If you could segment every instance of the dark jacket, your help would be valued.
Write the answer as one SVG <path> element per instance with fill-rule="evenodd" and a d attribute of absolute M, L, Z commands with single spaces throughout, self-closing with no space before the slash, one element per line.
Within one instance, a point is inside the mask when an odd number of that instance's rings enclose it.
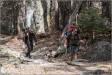
<path fill-rule="evenodd" d="M 26 45 L 28 42 L 30 43 L 33 43 L 33 41 L 37 42 L 36 35 L 33 33 L 32 33 L 29 32 L 25 34 L 24 41 Z M 28 35 L 27 36 L 27 34 L 28 34 Z"/>

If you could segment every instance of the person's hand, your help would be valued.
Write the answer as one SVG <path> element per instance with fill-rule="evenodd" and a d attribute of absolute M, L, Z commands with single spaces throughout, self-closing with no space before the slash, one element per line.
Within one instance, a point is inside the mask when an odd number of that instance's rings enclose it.
<path fill-rule="evenodd" d="M 78 41 L 83 44 L 86 42 L 83 40 Z"/>
<path fill-rule="evenodd" d="M 67 36 L 67 32 L 64 32 L 64 35 Z"/>

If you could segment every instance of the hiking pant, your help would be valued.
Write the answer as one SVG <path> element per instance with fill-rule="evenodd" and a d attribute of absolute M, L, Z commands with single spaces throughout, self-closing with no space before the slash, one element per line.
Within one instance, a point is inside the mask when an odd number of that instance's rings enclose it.
<path fill-rule="evenodd" d="M 80 48 L 76 45 L 68 45 L 67 48 L 67 53 L 71 54 L 69 55 L 72 56 L 76 53 L 77 53 L 77 52 L 79 49 Z"/>
<path fill-rule="evenodd" d="M 69 55 L 70 61 L 72 61 L 74 56 L 76 60 L 77 58 L 77 54 L 76 54 L 79 49 L 77 45 L 68 45 L 67 48 L 67 53 L 71 54 Z"/>
<path fill-rule="evenodd" d="M 27 42 L 26 44 L 28 49 L 26 55 L 27 57 L 31 57 L 31 55 L 30 54 L 33 49 L 33 42 L 29 41 L 31 42 Z"/>

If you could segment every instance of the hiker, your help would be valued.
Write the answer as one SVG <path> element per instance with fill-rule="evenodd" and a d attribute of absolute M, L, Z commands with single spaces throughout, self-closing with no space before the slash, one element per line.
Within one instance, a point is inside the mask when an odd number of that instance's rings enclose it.
<path fill-rule="evenodd" d="M 28 49 L 26 55 L 27 57 L 31 58 L 31 54 L 30 56 L 31 51 L 33 51 L 33 45 L 34 41 L 37 42 L 37 39 L 35 34 L 33 30 L 28 28 L 27 28 L 23 30 L 24 32 L 24 42 L 26 45 Z"/>
<path fill-rule="evenodd" d="M 71 54 L 70 55 L 69 58 L 71 62 L 73 59 L 73 58 L 77 59 L 77 52 L 79 49 L 79 43 L 80 39 L 79 34 L 79 30 L 77 25 L 71 24 L 73 25 L 68 25 L 66 29 L 67 29 L 66 33 L 65 31 L 64 34 L 66 38 L 65 43 L 65 48 L 67 49 L 67 53 Z"/>

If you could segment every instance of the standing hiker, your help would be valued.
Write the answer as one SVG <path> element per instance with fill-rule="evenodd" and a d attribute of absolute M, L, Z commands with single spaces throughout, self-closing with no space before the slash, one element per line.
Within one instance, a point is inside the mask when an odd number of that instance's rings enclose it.
<path fill-rule="evenodd" d="M 30 56 L 31 51 L 33 51 L 33 45 L 34 41 L 37 42 L 37 39 L 35 34 L 33 30 L 28 28 L 23 30 L 24 32 L 24 41 L 28 49 L 26 55 L 27 57 L 31 58 L 31 54 Z"/>

